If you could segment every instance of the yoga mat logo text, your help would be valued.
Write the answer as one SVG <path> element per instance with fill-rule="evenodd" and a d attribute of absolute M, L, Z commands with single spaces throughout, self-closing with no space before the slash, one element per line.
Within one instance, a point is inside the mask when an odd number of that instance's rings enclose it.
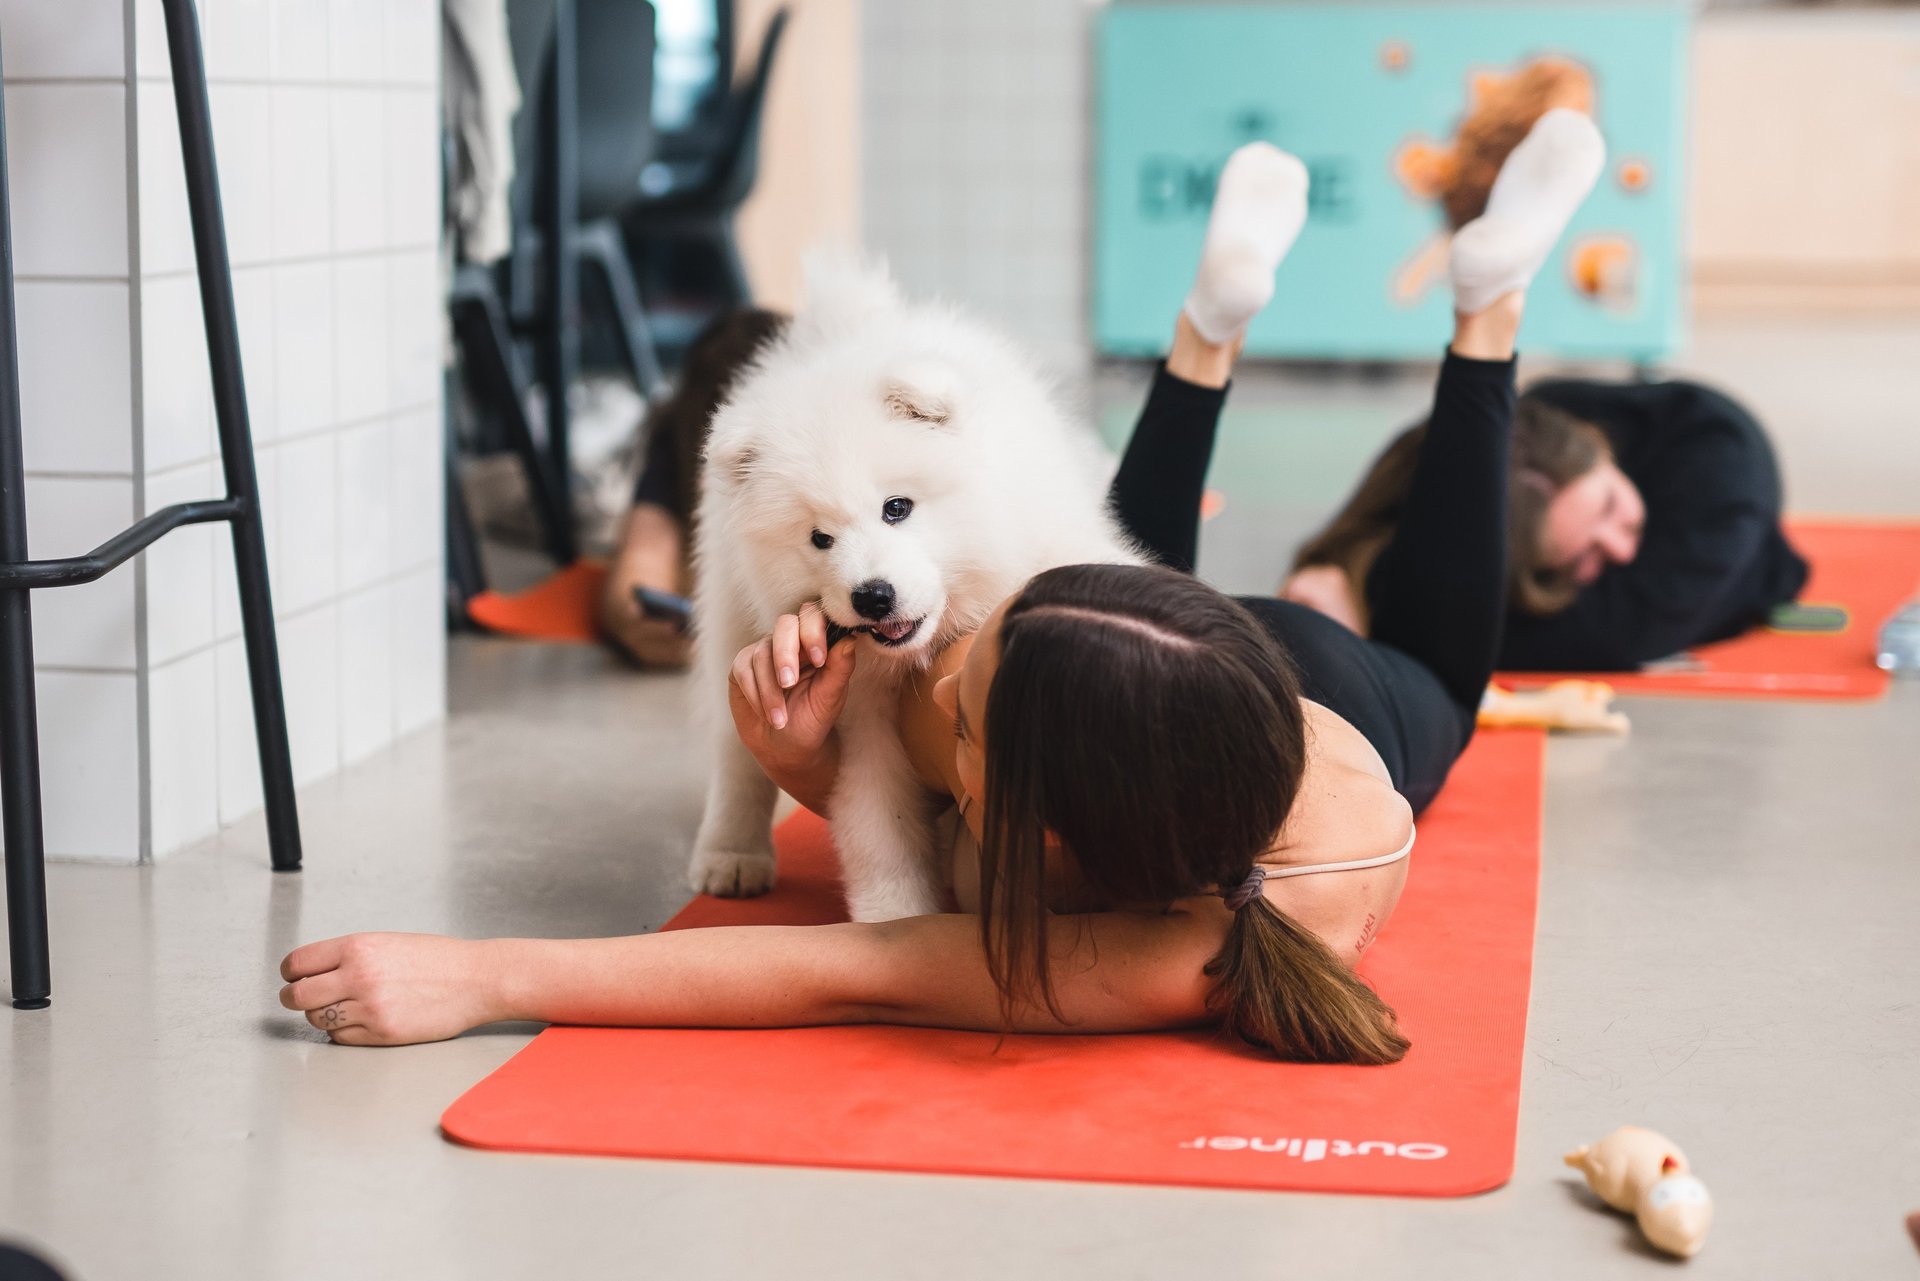
<path fill-rule="evenodd" d="M 1205 1149 L 1217 1151 L 1241 1150 L 1293 1157 L 1305 1162 L 1319 1161 L 1327 1158 L 1377 1155 L 1418 1160 L 1438 1160 L 1448 1155 L 1446 1146 L 1425 1142 L 1397 1143 L 1386 1141 L 1366 1141 L 1356 1144 L 1346 1140 L 1315 1138 L 1269 1138 L 1245 1136 L 1201 1136 L 1178 1144 L 1182 1149 Z"/>

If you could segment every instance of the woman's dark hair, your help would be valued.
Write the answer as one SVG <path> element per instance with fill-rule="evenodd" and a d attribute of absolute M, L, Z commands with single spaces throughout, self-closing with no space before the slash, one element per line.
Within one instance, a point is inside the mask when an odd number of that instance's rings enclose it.
<path fill-rule="evenodd" d="M 673 480 L 676 509 L 691 523 L 698 507 L 702 455 L 714 413 L 730 393 L 736 381 L 762 349 L 782 333 L 790 317 L 763 308 L 741 308 L 725 312 L 709 323 L 691 342 L 684 355 L 675 390 L 650 410 L 648 432 L 666 432 L 672 435 L 676 470 Z"/>
<path fill-rule="evenodd" d="M 1560 491 L 1614 456 L 1606 437 L 1598 427 L 1526 394 L 1517 401 L 1513 430 L 1508 500 L 1508 598 L 1511 609 L 1537 617 L 1557 613 L 1571 605 L 1580 588 L 1564 568 L 1541 562 L 1541 543 L 1547 508 Z M 1332 565 L 1344 571 L 1364 617 L 1365 585 L 1373 564 L 1397 526 L 1426 435 L 1426 424 L 1419 424 L 1398 435 L 1377 458 L 1345 505 L 1296 555 L 1293 569 Z"/>
<path fill-rule="evenodd" d="M 1015 1004 L 1029 1001 L 1060 1015 L 1050 979 L 1045 843 L 1056 837 L 1095 894 L 1116 905 L 1161 905 L 1240 884 L 1282 828 L 1304 773 L 1307 751 L 1297 678 L 1285 653 L 1255 618 L 1227 597 L 1184 574 L 1157 567 L 1080 564 L 1039 574 L 1008 606 L 999 636 L 999 665 L 989 692 L 984 727 L 986 790 L 980 873 L 981 926 L 989 967 L 1009 1021 Z M 1388 1006 L 1320 940 L 1258 896 L 1235 914 L 1226 943 L 1204 970 L 1215 981 L 1210 1001 L 1227 1029 L 1287 1060 L 1375 1064 L 1397 1061 L 1408 1047 Z"/>

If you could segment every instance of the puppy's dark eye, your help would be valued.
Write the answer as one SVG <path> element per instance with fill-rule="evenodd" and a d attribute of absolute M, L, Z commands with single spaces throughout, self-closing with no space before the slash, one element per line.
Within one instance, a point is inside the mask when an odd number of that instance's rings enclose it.
<path fill-rule="evenodd" d="M 892 497 L 883 504 L 883 518 L 887 524 L 896 524 L 905 520 L 912 512 L 914 506 L 913 499 L 902 497 Z"/>
<path fill-rule="evenodd" d="M 816 548 L 823 551 L 831 548 L 834 544 L 834 537 L 817 530 L 812 531 L 811 538 L 812 545 Z"/>

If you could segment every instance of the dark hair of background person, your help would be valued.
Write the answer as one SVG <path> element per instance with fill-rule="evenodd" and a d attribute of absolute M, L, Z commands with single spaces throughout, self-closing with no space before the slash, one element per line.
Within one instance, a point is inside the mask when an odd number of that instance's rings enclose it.
<path fill-rule="evenodd" d="M 1559 492 L 1614 456 L 1602 429 L 1524 394 L 1516 404 L 1509 487 L 1508 553 L 1510 610 L 1542 617 L 1568 608 L 1580 589 L 1563 567 L 1541 564 L 1541 543 L 1548 505 Z M 1365 617 L 1365 585 L 1374 561 L 1396 528 L 1426 434 L 1426 424 L 1418 424 L 1397 436 L 1373 463 L 1350 498 L 1323 529 L 1307 541 L 1295 556 L 1293 570 L 1332 565 L 1345 571 Z"/>
<path fill-rule="evenodd" d="M 980 870 L 981 934 L 1005 1019 L 1024 1001 L 1060 1014 L 1050 978 L 1047 842 L 1055 836 L 1094 893 L 1110 905 L 1155 911 L 1181 899 L 1239 886 L 1282 827 L 1304 774 L 1308 749 L 1297 678 L 1287 657 L 1259 621 L 1233 601 L 1189 576 L 1161 567 L 1081 565 L 1050 570 L 1034 578 L 1007 609 L 983 727 L 986 791 Z M 1409 1047 L 1388 1005 L 1322 942 L 1258 895 L 1235 915 L 1225 945 L 1206 967 L 1214 1011 L 1228 1031 L 1287 1060 L 1378 1064 L 1397 1061 Z"/>
<path fill-rule="evenodd" d="M 762 308 L 744 308 L 725 312 L 707 325 L 687 348 L 674 391 L 652 409 L 648 430 L 669 433 L 673 444 L 675 510 L 690 522 L 697 511 L 702 455 L 713 415 L 760 352 L 782 334 L 790 319 L 785 314 Z"/>

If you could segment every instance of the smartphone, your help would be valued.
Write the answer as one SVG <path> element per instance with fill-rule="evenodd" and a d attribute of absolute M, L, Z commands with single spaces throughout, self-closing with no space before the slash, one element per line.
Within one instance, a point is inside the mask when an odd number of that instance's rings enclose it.
<path fill-rule="evenodd" d="M 646 618 L 670 622 L 680 631 L 687 631 L 691 621 L 691 602 L 685 597 L 640 586 L 633 588 L 634 599 Z"/>
<path fill-rule="evenodd" d="M 1690 652 L 1683 651 L 1672 655 L 1642 663 L 1638 670 L 1643 673 L 1654 674 L 1696 673 L 1707 670 L 1705 663 Z"/>
<path fill-rule="evenodd" d="M 1849 622 L 1849 614 L 1845 607 L 1837 605 L 1790 602 L 1776 607 L 1769 616 L 1768 626 L 1776 632 L 1827 634 L 1845 632 Z"/>

